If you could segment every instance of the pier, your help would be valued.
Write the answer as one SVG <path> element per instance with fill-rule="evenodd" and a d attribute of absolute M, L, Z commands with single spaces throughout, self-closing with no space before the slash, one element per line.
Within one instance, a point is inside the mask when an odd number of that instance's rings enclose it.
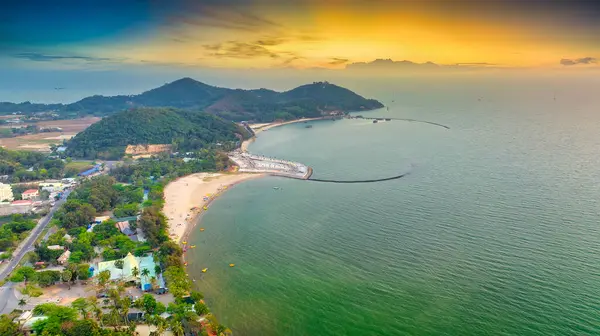
<path fill-rule="evenodd" d="M 229 157 L 235 164 L 239 166 L 239 172 L 260 173 L 297 179 L 307 179 L 311 176 L 312 172 L 311 168 L 301 163 L 272 158 L 251 154 L 237 150 L 236 151 L 229 153 Z"/>

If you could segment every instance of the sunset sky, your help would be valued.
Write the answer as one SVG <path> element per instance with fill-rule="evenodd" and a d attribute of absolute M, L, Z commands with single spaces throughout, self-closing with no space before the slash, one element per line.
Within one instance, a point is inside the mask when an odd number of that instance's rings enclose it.
<path fill-rule="evenodd" d="M 3 64 L 19 68 L 76 68 L 80 67 L 101 68 L 148 65 L 176 67 L 256 68 L 343 68 L 352 62 L 368 62 L 378 59 L 408 60 L 416 63 L 432 62 L 445 65 L 462 64 L 473 66 L 520 67 L 598 67 L 596 60 L 600 55 L 600 6 L 591 1 L 569 0 L 481 0 L 477 1 L 457 0 L 362 1 L 342 0 L 264 0 L 260 1 L 226 0 L 88 0 L 68 1 L 3 0 L 0 15 L 0 57 Z"/>

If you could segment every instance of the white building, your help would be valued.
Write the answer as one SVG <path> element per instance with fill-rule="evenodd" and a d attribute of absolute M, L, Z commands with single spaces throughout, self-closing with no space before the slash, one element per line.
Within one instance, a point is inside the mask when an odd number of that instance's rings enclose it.
<path fill-rule="evenodd" d="M 9 184 L 0 183 L 0 202 L 3 201 L 7 200 L 8 201 L 13 201 L 14 199 L 12 188 Z"/>

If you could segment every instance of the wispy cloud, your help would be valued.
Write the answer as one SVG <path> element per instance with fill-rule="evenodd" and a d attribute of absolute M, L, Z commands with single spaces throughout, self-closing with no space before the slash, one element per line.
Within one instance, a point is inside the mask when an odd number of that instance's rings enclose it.
<path fill-rule="evenodd" d="M 117 59 L 109 58 L 75 55 L 65 55 L 47 54 L 31 52 L 23 52 L 19 53 L 11 54 L 15 58 L 25 59 L 33 61 L 41 62 L 64 61 L 74 61 L 97 62 L 105 62 L 118 61 Z"/>
<path fill-rule="evenodd" d="M 231 58 L 240 58 L 244 59 L 262 57 L 278 58 L 281 56 L 277 53 L 273 52 L 261 45 L 254 43 L 235 41 L 226 41 L 228 42 L 203 45 L 204 49 L 208 52 L 209 56 Z"/>
<path fill-rule="evenodd" d="M 344 58 L 331 58 L 331 60 L 327 63 L 330 65 L 340 65 L 345 64 L 349 62 L 349 60 Z"/>
<path fill-rule="evenodd" d="M 172 15 L 168 21 L 168 25 L 178 25 L 182 23 L 199 27 L 214 28 L 237 31 L 250 32 L 259 32 L 268 29 L 278 29 L 283 27 L 280 24 L 271 20 L 244 10 L 237 7 L 221 6 L 215 4 L 197 3 L 185 8 L 185 11 L 181 11 Z"/>
<path fill-rule="evenodd" d="M 571 59 L 561 59 L 560 64 L 564 66 L 570 66 L 582 64 L 594 64 L 598 62 L 598 59 L 594 57 L 583 57 L 585 58 Z"/>

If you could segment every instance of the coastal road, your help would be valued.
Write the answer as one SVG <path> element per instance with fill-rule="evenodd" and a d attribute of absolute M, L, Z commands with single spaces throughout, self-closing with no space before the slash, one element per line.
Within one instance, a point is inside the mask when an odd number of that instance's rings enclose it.
<path fill-rule="evenodd" d="M 71 191 L 67 189 L 63 194 L 62 198 L 54 203 L 55 204 L 47 215 L 40 219 L 37 226 L 32 230 L 30 234 L 21 245 L 19 250 L 13 256 L 13 257 L 3 271 L 0 272 L 0 281 L 6 278 L 18 264 L 25 254 L 32 249 L 33 245 L 49 222 L 57 209 L 65 202 Z M 4 303 L 0 301 L 0 305 Z M 3 298 L 0 295 L 0 300 Z"/>

